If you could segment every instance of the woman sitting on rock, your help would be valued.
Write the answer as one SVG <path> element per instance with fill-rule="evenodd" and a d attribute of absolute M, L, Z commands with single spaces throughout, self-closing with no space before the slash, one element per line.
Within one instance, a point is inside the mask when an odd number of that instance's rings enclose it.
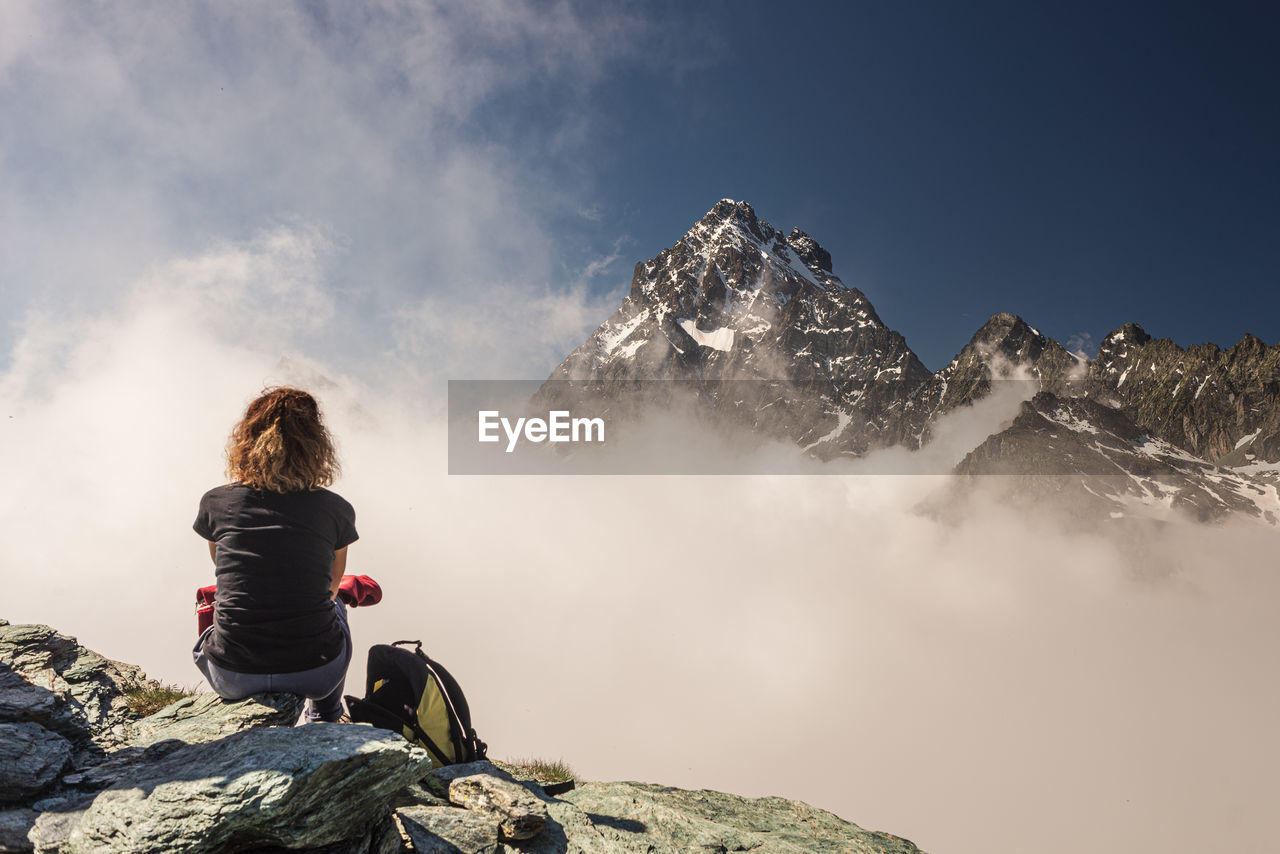
<path fill-rule="evenodd" d="M 213 624 L 194 645 L 193 658 L 214 691 L 227 700 L 239 700 L 253 693 L 276 691 L 306 696 L 305 721 L 338 721 L 343 714 L 342 694 L 352 646 L 345 608 L 337 593 L 346 563 L 348 545 L 358 538 L 352 505 L 328 488 L 339 471 L 335 449 L 314 398 L 304 390 L 284 387 L 269 389 L 251 403 L 231 434 L 227 450 L 227 473 L 233 482 L 210 490 L 202 497 L 193 529 L 208 541 L 217 581 Z"/>

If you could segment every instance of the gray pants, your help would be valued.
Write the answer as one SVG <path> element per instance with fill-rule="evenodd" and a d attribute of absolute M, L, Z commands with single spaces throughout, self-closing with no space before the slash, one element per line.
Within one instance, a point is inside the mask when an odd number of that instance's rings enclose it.
<path fill-rule="evenodd" d="M 203 648 L 205 638 L 211 629 L 202 634 L 193 648 L 193 659 L 214 691 L 225 700 L 239 700 L 256 693 L 271 692 L 284 692 L 297 694 L 307 698 L 303 718 L 308 723 L 319 721 L 337 721 L 343 713 L 342 700 L 346 672 L 352 656 L 352 644 L 345 606 L 340 599 L 334 599 L 334 605 L 339 623 L 346 640 L 345 651 L 336 659 L 313 669 L 281 674 L 245 674 L 224 669 L 213 662 L 205 655 Z"/>

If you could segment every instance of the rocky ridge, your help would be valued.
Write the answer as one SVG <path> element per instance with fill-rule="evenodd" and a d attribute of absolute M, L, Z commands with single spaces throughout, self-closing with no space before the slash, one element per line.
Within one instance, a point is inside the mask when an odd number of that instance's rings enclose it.
<path fill-rule="evenodd" d="M 1237 514 L 1256 517 L 1271 525 L 1280 524 L 1280 497 L 1273 482 L 1216 466 L 1138 427 L 1124 412 L 1085 397 L 1061 398 L 1049 392 L 1041 392 L 1023 406 L 1010 426 L 976 446 L 955 468 L 958 475 L 1017 475 L 1007 483 L 1013 498 L 1051 499 L 1077 516 L 1121 519 L 1132 513 L 1149 519 L 1160 511 L 1206 522 Z"/>
<path fill-rule="evenodd" d="M 1280 462 L 1280 345 L 1269 347 L 1251 334 L 1225 351 L 1211 343 L 1183 349 L 1169 339 L 1154 339 L 1133 322 L 1109 334 L 1100 345 L 1097 357 L 1089 367 L 1088 396 L 1118 407 L 1158 437 L 1200 457 L 1225 466 L 1238 467 Z"/>
<path fill-rule="evenodd" d="M 696 411 L 714 426 L 790 442 L 815 458 L 860 457 L 877 448 L 900 446 L 916 450 L 929 443 L 938 418 L 988 397 L 998 381 L 1028 380 L 1042 396 L 1026 402 L 1019 417 L 975 448 L 955 471 L 963 475 L 1016 474 L 1025 479 L 1017 491 L 1092 496 L 1094 515 L 1187 513 L 1203 521 L 1238 514 L 1280 525 L 1280 345 L 1268 347 L 1251 335 L 1225 351 L 1211 344 L 1183 349 L 1167 339 L 1155 340 L 1134 323 L 1109 334 L 1092 361 L 1071 352 L 1012 313 L 993 315 L 946 367 L 930 373 L 898 334 L 884 324 L 864 294 L 835 277 L 830 254 L 799 228 L 786 235 L 759 217 L 749 203 L 723 199 L 669 249 L 636 266 L 630 288 L 619 309 L 553 371 L 539 396 L 559 406 L 588 397 L 609 415 L 631 417 L 674 402 L 671 388 L 690 389 Z"/>
<path fill-rule="evenodd" d="M 488 762 L 432 768 L 428 755 L 397 734 L 360 724 L 316 724 L 295 728 L 302 700 L 289 694 L 258 695 L 232 704 L 206 693 L 184 698 L 147 717 L 130 712 L 126 695 L 150 683 L 138 667 L 108 660 L 47 626 L 12 625 L 0 619 L 0 852 L 167 854 L 171 852 L 311 852 L 315 854 L 395 854 L 399 852 L 672 852 L 699 850 L 781 852 L 815 851 L 914 854 L 916 846 L 888 834 L 871 832 L 802 803 L 774 798 L 751 799 L 710 791 L 693 792 L 640 783 L 581 783 L 555 797 L 525 773 Z"/>

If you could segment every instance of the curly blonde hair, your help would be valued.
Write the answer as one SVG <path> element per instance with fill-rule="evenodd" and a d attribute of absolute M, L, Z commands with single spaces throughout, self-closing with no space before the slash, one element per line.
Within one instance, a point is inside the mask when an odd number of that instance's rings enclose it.
<path fill-rule="evenodd" d="M 233 480 L 258 489 L 280 493 L 321 488 L 332 484 L 340 469 L 333 441 L 321 418 L 317 402 L 308 392 L 289 387 L 266 388 L 261 395 L 249 404 L 243 417 L 232 431 L 227 447 L 227 475 Z"/>

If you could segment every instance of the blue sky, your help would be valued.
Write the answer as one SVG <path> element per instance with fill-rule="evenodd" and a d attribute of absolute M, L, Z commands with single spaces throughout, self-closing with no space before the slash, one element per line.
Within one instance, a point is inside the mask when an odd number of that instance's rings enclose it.
<path fill-rule="evenodd" d="M 635 120 L 620 119 L 608 149 L 619 152 L 604 192 L 620 191 L 618 202 L 642 256 L 667 243 L 687 211 L 720 194 L 749 199 L 778 226 L 806 228 L 828 247 L 846 281 L 865 290 L 888 323 L 903 332 L 931 367 L 940 367 L 991 312 L 1015 311 L 1063 341 L 1082 332 L 1097 338 L 1131 319 L 1184 344 L 1210 340 L 1229 345 L 1248 330 L 1274 344 L 1280 337 L 1275 285 L 1280 277 L 1280 110 L 1280 72 L 1273 45 L 1279 32 L 1275 8 L 1181 4 L 1044 4 L 988 3 L 832 4 L 795 13 L 735 14 L 730 6 L 700 6 L 709 43 L 704 66 L 641 95 Z M 643 75 L 629 75 L 612 90 L 617 103 L 636 103 Z"/>
<path fill-rule="evenodd" d="M 8 360 L 31 314 L 100 313 L 158 266 L 251 242 L 274 229 L 299 229 L 315 238 L 318 286 L 350 334 L 336 345 L 330 330 L 290 342 L 305 351 L 318 344 L 358 372 L 388 370 L 388 349 L 440 364 L 448 376 L 539 376 L 617 305 L 634 264 L 667 247 L 721 196 L 748 200 L 777 227 L 806 229 L 832 252 L 837 274 L 861 290 L 932 368 L 941 367 L 992 312 L 1012 310 L 1063 342 L 1135 321 L 1180 343 L 1232 343 L 1246 332 L 1279 341 L 1280 221 L 1278 14 L 1265 4 L 1196 4 L 854 3 L 574 3 L 478 3 L 114 5 L 6 4 L 0 44 L 0 282 Z M 486 331 L 502 343 L 503 358 L 483 358 Z"/>

